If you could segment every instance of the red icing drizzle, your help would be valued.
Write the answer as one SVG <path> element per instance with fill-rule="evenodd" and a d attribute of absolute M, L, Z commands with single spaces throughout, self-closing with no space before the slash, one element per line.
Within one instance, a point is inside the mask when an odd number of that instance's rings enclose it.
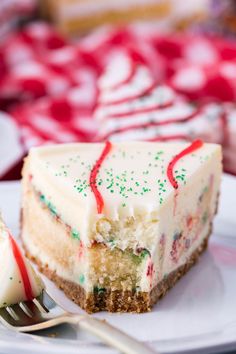
<path fill-rule="evenodd" d="M 152 277 L 153 275 L 154 270 L 154 266 L 152 262 L 150 262 L 148 266 L 146 275 Z"/>
<path fill-rule="evenodd" d="M 170 124 L 174 124 L 174 123 L 178 124 L 186 122 L 197 117 L 201 112 L 201 108 L 197 109 L 197 110 L 185 117 L 177 119 L 175 118 L 168 119 L 161 121 L 157 121 L 149 122 L 142 124 L 135 124 L 116 129 L 110 132 L 102 138 L 105 140 L 109 138 L 111 134 L 117 134 L 125 132 L 131 130 L 140 129 L 146 129 L 150 127 L 160 126 L 164 126 Z"/>
<path fill-rule="evenodd" d="M 167 170 L 167 176 L 174 189 L 178 189 L 178 183 L 174 177 L 173 174 L 173 170 L 176 163 L 183 157 L 189 154 L 202 147 L 203 145 L 203 144 L 202 140 L 198 139 L 194 141 L 193 140 L 192 144 L 183 150 L 172 159 L 168 165 Z"/>
<path fill-rule="evenodd" d="M 20 250 L 17 244 L 14 239 L 10 234 L 9 237 L 10 240 L 13 253 L 15 259 L 19 269 L 23 283 L 25 293 L 27 300 L 32 300 L 34 297 L 33 292 L 30 281 L 28 272 L 23 258 Z"/>
<path fill-rule="evenodd" d="M 128 81 L 131 81 L 135 73 L 136 66 L 132 61 L 131 68 L 129 75 L 128 74 L 127 78 L 111 87 L 112 90 L 119 88 L 119 87 L 128 83 L 130 82 Z"/>
<path fill-rule="evenodd" d="M 107 106 L 115 104 L 120 104 L 125 103 L 131 100 L 139 98 L 146 95 L 150 94 L 152 90 L 156 87 L 157 83 L 155 82 L 153 82 L 149 87 L 144 89 L 139 93 L 137 93 L 133 95 L 120 99 L 115 100 L 110 102 L 102 102 L 103 106 Z"/>
<path fill-rule="evenodd" d="M 111 142 L 107 141 L 103 150 L 99 158 L 94 166 L 91 171 L 90 178 L 90 186 L 95 197 L 97 205 L 97 208 L 98 214 L 101 214 L 104 206 L 104 201 L 102 196 L 97 187 L 96 182 L 97 175 L 99 172 L 99 170 L 104 160 L 109 153 L 112 147 L 112 146 Z"/>

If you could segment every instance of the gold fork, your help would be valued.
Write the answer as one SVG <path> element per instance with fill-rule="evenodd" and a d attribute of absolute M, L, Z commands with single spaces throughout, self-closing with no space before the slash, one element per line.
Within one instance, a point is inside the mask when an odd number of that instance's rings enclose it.
<path fill-rule="evenodd" d="M 0 321 L 8 328 L 20 332 L 32 332 L 56 326 L 60 324 L 67 323 L 80 326 L 80 328 L 84 329 L 97 336 L 105 343 L 119 350 L 123 353 L 132 354 L 152 354 L 157 353 L 147 346 L 112 326 L 104 320 L 101 320 L 88 315 L 77 315 L 64 311 L 62 307 L 57 304 L 44 290 L 42 295 L 32 301 L 22 302 L 15 305 L 0 309 Z"/>

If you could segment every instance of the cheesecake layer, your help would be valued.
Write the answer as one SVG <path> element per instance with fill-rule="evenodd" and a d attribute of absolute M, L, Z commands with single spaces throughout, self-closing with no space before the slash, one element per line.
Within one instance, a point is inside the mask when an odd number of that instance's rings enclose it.
<path fill-rule="evenodd" d="M 178 280 L 179 269 L 186 269 L 185 265 L 190 262 L 194 254 L 199 254 L 209 235 L 217 204 L 221 174 L 221 151 L 219 146 L 206 144 L 197 141 L 190 145 L 186 144 L 132 143 L 118 144 L 76 144 L 56 147 L 33 149 L 26 161 L 23 174 L 22 238 L 28 254 L 40 262 L 42 270 L 48 269 L 53 278 L 64 280 L 65 290 L 68 295 L 68 284 L 73 284 L 73 289 L 78 289 L 78 300 L 75 295 L 71 296 L 87 311 L 94 311 L 100 307 L 116 311 L 135 311 L 140 312 L 150 308 L 153 303 L 150 299 L 157 299 L 161 296 L 159 290 L 168 278 Z M 131 299 L 130 306 L 126 305 L 127 297 Z M 97 305 L 100 300 L 104 305 Z"/>
<path fill-rule="evenodd" d="M 89 313 L 93 313 L 101 311 L 118 312 L 126 312 L 143 313 L 151 310 L 152 306 L 166 294 L 175 284 L 181 277 L 185 275 L 188 271 L 198 260 L 200 256 L 207 247 L 208 241 L 208 237 L 206 237 L 198 248 L 194 251 L 185 264 L 181 266 L 168 275 L 149 292 L 123 290 L 98 289 L 93 293 L 87 294 L 82 286 L 59 276 L 56 271 L 51 270 L 49 264 L 42 264 L 41 260 L 36 256 L 32 256 L 30 252 L 25 248 L 27 257 L 37 264 L 40 271 L 46 275 L 50 279 L 73 301 Z"/>

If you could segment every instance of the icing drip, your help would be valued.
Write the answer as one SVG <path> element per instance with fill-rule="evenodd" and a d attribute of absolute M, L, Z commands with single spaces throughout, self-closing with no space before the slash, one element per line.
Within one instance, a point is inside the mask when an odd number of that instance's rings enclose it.
<path fill-rule="evenodd" d="M 91 171 L 90 178 L 89 183 L 90 181 L 90 186 L 95 197 L 97 205 L 97 208 L 98 214 L 101 214 L 103 210 L 104 205 L 104 201 L 102 196 L 97 187 L 96 183 L 96 179 L 99 172 L 101 166 L 104 160 L 109 153 L 112 147 L 112 146 L 111 142 L 107 141 L 103 150 L 99 158 L 96 162 L 94 166 Z"/>
<path fill-rule="evenodd" d="M 27 300 L 32 300 L 34 297 L 33 292 L 30 281 L 29 276 L 24 260 L 16 242 L 12 236 L 10 234 L 9 237 L 13 253 L 15 259 L 19 269 L 21 276 L 24 288 L 25 293 Z"/>
<path fill-rule="evenodd" d="M 203 144 L 202 140 L 199 139 L 194 141 L 193 140 L 192 144 L 185 149 L 183 150 L 172 159 L 168 165 L 167 170 L 167 176 L 174 189 L 178 189 L 178 183 L 174 177 L 173 174 L 173 170 L 176 163 L 183 157 L 189 154 L 202 147 L 203 145 Z"/>

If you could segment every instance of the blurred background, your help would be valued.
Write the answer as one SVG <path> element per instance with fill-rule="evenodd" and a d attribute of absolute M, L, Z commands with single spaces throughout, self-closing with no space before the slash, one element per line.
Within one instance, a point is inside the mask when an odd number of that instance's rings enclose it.
<path fill-rule="evenodd" d="M 94 117 L 98 94 L 97 81 L 115 53 L 124 52 L 134 61 L 145 65 L 158 83 L 167 85 L 187 102 L 197 107 L 204 102 L 216 103 L 220 114 L 211 115 L 204 121 L 197 121 L 187 130 L 183 123 L 179 123 L 178 131 L 183 130 L 187 141 L 198 136 L 208 141 L 222 144 L 224 151 L 224 170 L 236 175 L 236 0 L 230 0 L 99 0 L 0 0 L 0 180 L 19 179 L 23 159 L 30 147 L 44 144 L 80 141 L 84 142 L 97 140 L 97 133 L 100 129 Z"/>

